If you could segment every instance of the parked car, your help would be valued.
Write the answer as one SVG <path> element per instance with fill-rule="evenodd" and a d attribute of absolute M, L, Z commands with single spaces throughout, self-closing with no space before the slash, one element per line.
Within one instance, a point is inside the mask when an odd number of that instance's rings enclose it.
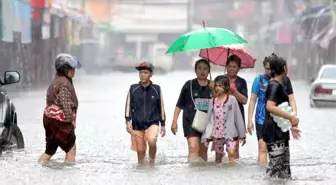
<path fill-rule="evenodd" d="M 336 104 L 336 65 L 327 64 L 322 66 L 319 71 L 317 77 L 312 79 L 311 89 L 310 94 L 310 106 L 312 107 L 331 106 L 335 106 Z"/>
<path fill-rule="evenodd" d="M 18 72 L 14 71 L 7 71 L 4 73 L 4 77 L 3 82 L 0 78 L 0 155 L 3 151 L 7 150 L 16 149 L 23 149 L 24 147 L 24 139 L 21 131 L 17 124 L 17 115 L 14 104 L 13 103 L 8 96 L 7 92 L 4 87 L 6 85 L 17 83 L 20 81 L 20 75 Z"/>

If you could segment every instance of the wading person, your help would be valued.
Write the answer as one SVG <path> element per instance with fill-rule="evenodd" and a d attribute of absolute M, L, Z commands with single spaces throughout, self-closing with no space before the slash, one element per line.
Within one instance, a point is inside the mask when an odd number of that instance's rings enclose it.
<path fill-rule="evenodd" d="M 263 166 L 267 166 L 267 148 L 265 143 L 262 139 L 262 127 L 265 119 L 266 99 L 266 91 L 268 83 L 271 77 L 271 73 L 269 61 L 269 57 L 265 57 L 263 64 L 265 71 L 265 73 L 257 76 L 254 80 L 252 87 L 252 89 L 248 110 L 248 131 L 252 136 L 252 132 L 254 129 L 254 127 L 252 119 L 255 108 L 256 103 L 257 101 L 257 106 L 255 114 L 255 125 L 256 133 L 258 141 L 258 160 L 259 164 Z"/>
<path fill-rule="evenodd" d="M 235 162 L 237 153 L 237 147 L 240 141 L 242 142 L 242 146 L 246 143 L 245 139 L 246 137 L 246 133 L 245 124 L 237 101 L 235 97 L 229 94 L 230 86 L 229 77 L 222 75 L 215 78 L 214 82 L 215 86 L 216 97 L 209 100 L 209 109 L 207 115 L 208 124 L 205 131 L 202 136 L 202 142 L 207 143 L 212 140 L 212 151 L 215 151 L 216 155 L 215 163 L 221 163 L 224 155 L 224 151 L 225 147 L 228 154 L 229 162 L 231 163 Z"/>
<path fill-rule="evenodd" d="M 188 161 L 192 161 L 196 160 L 200 157 L 205 161 L 207 161 L 207 148 L 201 141 L 201 133 L 192 128 L 192 124 L 196 113 L 196 109 L 200 111 L 207 112 L 208 110 L 208 101 L 212 96 L 212 91 L 209 86 L 210 82 L 207 78 L 210 72 L 210 65 L 208 61 L 204 59 L 201 59 L 195 62 L 195 71 L 197 78 L 187 81 L 183 86 L 180 93 L 175 109 L 172 123 L 171 128 L 172 134 L 176 135 L 178 127 L 177 122 L 181 110 L 183 110 L 183 127 L 184 137 L 186 137 L 188 145 Z"/>
<path fill-rule="evenodd" d="M 253 115 L 255 108 L 255 104 L 257 104 L 255 115 L 255 128 L 258 141 L 258 160 L 259 164 L 263 166 L 267 166 L 267 148 L 265 143 L 262 139 L 262 135 L 263 125 L 265 119 L 266 99 L 266 91 L 268 83 L 271 78 L 271 71 L 269 62 L 272 57 L 277 57 L 273 52 L 272 55 L 264 58 L 263 65 L 266 73 L 257 76 L 254 80 L 252 87 L 251 97 L 248 109 L 248 131 L 251 135 L 254 130 L 253 119 Z M 293 89 L 289 78 L 286 76 L 282 83 L 284 87 L 289 99 L 290 105 L 296 113 L 296 103 L 293 92 Z"/>
<path fill-rule="evenodd" d="M 237 99 L 240 110 L 243 117 L 245 123 L 245 118 L 244 105 L 247 103 L 248 97 L 247 91 L 248 92 L 246 80 L 243 78 L 238 76 L 238 73 L 241 67 L 241 59 L 236 55 L 232 55 L 227 59 L 226 66 L 227 70 L 227 74 L 230 80 L 230 94 L 234 96 Z M 237 160 L 239 157 L 239 146 L 238 144 L 236 155 L 237 153 Z"/>
<path fill-rule="evenodd" d="M 75 133 L 76 115 L 78 107 L 78 102 L 74 86 L 72 80 L 75 75 L 75 69 L 81 67 L 81 65 L 77 59 L 73 56 L 66 54 L 60 54 L 56 59 L 55 63 L 55 67 L 57 72 L 55 77 L 47 91 L 46 104 L 46 108 L 44 109 L 43 122 L 44 127 L 45 131 L 46 141 L 46 148 L 44 153 L 40 156 L 39 161 L 44 162 L 50 160 L 52 156 L 56 153 L 58 146 L 66 153 L 65 162 L 75 162 L 75 142 L 76 138 Z"/>
<path fill-rule="evenodd" d="M 298 139 L 300 135 L 298 128 L 298 123 L 299 121 L 295 115 L 294 116 L 289 114 L 277 106 L 285 102 L 289 102 L 289 97 L 283 84 L 282 83 L 285 78 L 287 74 L 287 65 L 286 61 L 282 58 L 276 56 L 272 56 L 269 61 L 270 65 L 272 79 L 269 81 L 266 92 L 266 112 L 265 119 L 263 127 L 262 136 L 263 141 L 266 143 L 269 156 L 269 164 L 267 172 L 271 177 L 287 178 L 291 177 L 290 161 L 289 138 L 290 140 L 289 131 L 283 132 L 274 120 L 271 114 L 281 117 L 290 121 L 292 126 L 291 133 L 292 131 L 293 138 Z"/>
<path fill-rule="evenodd" d="M 157 147 L 157 140 L 159 133 L 159 127 L 161 124 L 161 136 L 164 137 L 165 135 L 165 120 L 166 120 L 163 100 L 162 93 L 160 86 L 152 83 L 150 79 L 153 73 L 154 67 L 150 62 L 144 62 L 135 68 L 139 71 L 140 82 L 136 84 L 131 85 L 127 97 L 125 111 L 126 126 L 127 132 L 131 134 L 132 142 L 131 149 L 137 152 L 138 159 L 138 163 L 144 163 L 145 158 L 148 144 L 149 148 L 149 153 L 150 163 L 154 164 L 156 155 Z"/>

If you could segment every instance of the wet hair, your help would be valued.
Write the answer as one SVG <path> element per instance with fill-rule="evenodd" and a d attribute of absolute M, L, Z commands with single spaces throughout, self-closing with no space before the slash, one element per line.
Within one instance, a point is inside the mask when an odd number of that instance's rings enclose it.
<path fill-rule="evenodd" d="M 270 56 L 268 56 L 264 58 L 263 63 L 264 68 L 268 62 L 269 64 L 270 60 Z"/>
<path fill-rule="evenodd" d="M 272 57 L 276 57 L 278 56 L 274 53 L 273 52 L 270 56 L 266 56 L 263 61 L 263 66 L 265 67 L 268 62 L 269 64 Z"/>
<path fill-rule="evenodd" d="M 208 66 L 209 70 L 210 73 L 210 67 L 211 69 L 210 64 L 210 62 L 205 59 L 200 59 L 196 61 L 194 68 L 195 68 L 195 73 L 196 71 L 198 66 L 202 63 Z"/>
<path fill-rule="evenodd" d="M 272 53 L 269 60 L 271 72 L 271 77 L 274 77 L 276 75 L 281 75 L 284 71 L 285 73 L 285 71 L 284 67 L 287 66 L 287 62 L 284 58 L 280 57 L 279 58 L 276 54 Z"/>
<path fill-rule="evenodd" d="M 224 87 L 224 91 L 225 93 L 229 91 L 230 87 L 230 83 L 229 78 L 227 75 L 220 75 L 218 76 L 214 79 L 215 87 L 217 83 L 218 84 L 219 84 L 223 86 Z"/>
<path fill-rule="evenodd" d="M 228 65 L 232 62 L 235 62 L 238 66 L 240 69 L 241 65 L 241 61 L 240 57 L 239 57 L 236 55 L 232 55 L 229 57 L 228 58 L 226 62 L 226 65 Z"/>
<path fill-rule="evenodd" d="M 67 76 L 69 71 L 73 69 L 69 64 L 65 64 L 56 69 L 56 71 L 58 75 Z"/>

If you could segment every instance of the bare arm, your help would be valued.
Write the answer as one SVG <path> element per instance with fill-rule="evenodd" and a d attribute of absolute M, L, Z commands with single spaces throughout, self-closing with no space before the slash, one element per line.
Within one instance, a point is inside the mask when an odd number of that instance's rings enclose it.
<path fill-rule="evenodd" d="M 176 106 L 174 111 L 173 122 L 177 122 L 177 120 L 181 111 L 181 109 L 180 108 Z"/>
<path fill-rule="evenodd" d="M 232 94 L 237 100 L 240 103 L 244 105 L 246 105 L 248 100 L 248 95 L 247 91 L 248 92 L 246 80 L 245 82 L 244 78 L 242 82 L 241 86 L 242 85 L 239 91 L 238 90 L 234 88 Z"/>
<path fill-rule="evenodd" d="M 289 114 L 282 110 L 278 107 L 277 107 L 275 102 L 268 100 L 266 104 L 266 107 L 267 111 L 277 116 L 290 120 L 295 119 L 296 117 Z"/>
<path fill-rule="evenodd" d="M 235 98 L 237 99 L 237 101 L 244 105 L 247 104 L 247 97 L 242 94 L 236 90 L 234 91 L 233 91 L 232 95 L 236 97 Z"/>
<path fill-rule="evenodd" d="M 248 122 L 252 122 L 253 118 L 253 114 L 255 110 L 255 107 L 257 99 L 257 95 L 256 95 L 252 93 L 251 96 L 248 108 Z"/>
<path fill-rule="evenodd" d="M 294 95 L 295 94 L 290 94 L 289 96 L 288 94 L 289 102 L 290 107 L 292 107 L 293 111 L 297 114 L 295 115 L 299 114 L 297 112 L 297 108 L 296 101 Z"/>

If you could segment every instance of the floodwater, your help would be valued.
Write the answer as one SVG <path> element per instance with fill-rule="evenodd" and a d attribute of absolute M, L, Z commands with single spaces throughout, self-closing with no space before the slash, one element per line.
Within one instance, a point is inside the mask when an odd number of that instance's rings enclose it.
<path fill-rule="evenodd" d="M 181 119 L 178 135 L 174 136 L 170 131 L 170 126 L 172 119 L 174 107 L 181 88 L 184 82 L 195 75 L 191 72 L 174 72 L 167 75 L 153 77 L 153 81 L 161 85 L 165 102 L 167 119 L 167 136 L 159 139 L 158 144 L 157 164 L 153 166 L 146 165 L 142 166 L 137 165 L 136 153 L 130 150 L 130 137 L 125 130 L 124 109 L 126 94 L 130 84 L 138 81 L 138 73 L 130 73 L 126 74 L 116 73 L 99 76 L 88 76 L 75 79 L 75 84 L 80 104 L 76 131 L 77 137 L 77 161 L 75 165 L 63 165 L 64 153 L 59 149 L 50 164 L 42 165 L 37 162 L 39 156 L 44 150 L 44 132 L 42 122 L 42 112 L 44 107 L 45 91 L 25 93 L 21 93 L 19 97 L 14 97 L 13 100 L 17 108 L 19 125 L 24 135 L 26 148 L 22 151 L 6 154 L 0 157 L 0 173 L 1 185 L 12 184 L 16 185 L 31 184 L 37 185 L 41 184 L 56 185 L 69 184 L 73 185 L 96 184 L 180 184 L 238 184 L 242 183 L 255 184 L 334 184 L 336 177 L 336 155 L 335 151 L 336 141 L 335 137 L 336 129 L 335 125 L 336 115 L 335 109 L 310 109 L 308 98 L 309 86 L 304 82 L 294 81 L 293 85 L 297 101 L 301 128 L 303 132 L 301 141 L 292 140 L 290 144 L 292 171 L 293 180 L 288 181 L 276 179 L 265 178 L 265 170 L 257 165 L 257 140 L 255 135 L 248 136 L 247 143 L 241 150 L 241 159 L 237 165 L 231 166 L 227 164 L 219 165 L 214 164 L 214 154 L 209 151 L 209 163 L 187 164 L 187 144 L 182 132 Z M 247 79 L 250 88 L 253 78 L 255 74 L 241 72 L 241 76 Z"/>

